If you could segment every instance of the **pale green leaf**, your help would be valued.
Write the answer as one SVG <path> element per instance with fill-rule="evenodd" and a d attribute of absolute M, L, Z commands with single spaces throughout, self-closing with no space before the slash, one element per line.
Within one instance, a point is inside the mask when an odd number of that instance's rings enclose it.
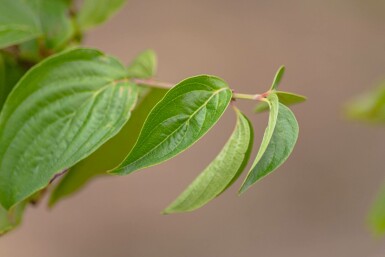
<path fill-rule="evenodd" d="M 126 0 L 83 0 L 83 4 L 78 14 L 78 23 L 82 30 L 88 29 L 98 25 L 104 22 L 110 18 L 114 14 L 125 4 Z"/>
<path fill-rule="evenodd" d="M 28 201 L 23 201 L 7 211 L 7 210 L 0 206 L 0 235 L 2 235 L 17 227 L 21 222 L 27 202 Z"/>
<path fill-rule="evenodd" d="M 210 164 L 189 186 L 164 212 L 167 214 L 171 213 L 192 211 L 201 207 L 219 195 L 237 179 L 244 169 L 249 159 L 253 141 L 253 129 L 251 124 L 247 118 L 237 109 L 235 109 L 237 114 L 237 122 L 236 127 L 229 140 L 219 154 Z"/>
<path fill-rule="evenodd" d="M 139 135 L 141 127 L 152 108 L 159 102 L 166 92 L 166 90 L 154 88 L 149 90 L 142 100 L 133 111 L 130 119 L 121 130 L 118 134 L 102 146 L 95 152 L 91 155 L 71 168 L 55 188 L 51 195 L 49 205 L 52 206 L 62 199 L 71 196 L 82 188 L 93 179 L 101 175 L 105 175 L 107 170 L 109 170 L 119 165 L 129 152 L 135 143 Z"/>
<path fill-rule="evenodd" d="M 133 61 L 127 69 L 128 73 L 128 76 L 132 78 L 142 78 L 144 79 L 153 77 L 156 73 L 157 65 L 157 60 L 155 52 L 152 50 L 146 50 L 142 52 L 133 60 Z"/>
<path fill-rule="evenodd" d="M 285 71 L 285 66 L 281 66 L 278 70 L 273 81 L 272 85 L 270 90 L 276 90 L 278 87 L 284 75 Z"/>
<path fill-rule="evenodd" d="M 133 149 L 121 165 L 110 172 L 116 174 L 123 175 L 131 173 L 137 170 L 156 165 L 172 158 L 187 149 L 207 133 L 212 126 L 217 122 L 224 112 L 231 100 L 232 93 L 227 84 L 223 80 L 212 76 L 202 75 L 186 79 L 179 83 L 169 91 L 165 96 L 153 109 L 147 119 L 144 125 L 138 140 Z"/>
<path fill-rule="evenodd" d="M 279 100 L 279 102 L 287 106 L 288 106 L 304 102 L 305 100 L 306 102 L 306 97 L 304 96 L 292 93 L 280 91 L 274 91 L 274 93 L 278 96 Z M 259 103 L 258 103 L 254 110 L 255 112 L 259 113 L 264 111 L 269 110 L 269 106 L 267 102 L 261 102 Z"/>
<path fill-rule="evenodd" d="M 278 98 L 275 94 L 271 94 L 268 98 L 270 109 L 269 123 L 262 141 L 259 151 L 246 179 L 245 180 L 240 190 L 241 193 L 247 190 L 251 185 L 272 172 L 285 162 L 291 153 L 298 138 L 299 127 L 294 115 L 288 107 L 278 102 Z"/>
<path fill-rule="evenodd" d="M 1 4 L 0 13 L 0 48 L 4 48 L 13 45 L 38 37 L 42 33 L 38 17 L 32 8 L 23 0 L 2 0 L 0 4 Z"/>
<path fill-rule="evenodd" d="M 48 185 L 54 175 L 72 166 L 92 153 L 120 130 L 129 118 L 137 97 L 137 87 L 127 81 L 125 67 L 112 57 L 107 56 L 96 50 L 90 49 L 75 49 L 49 58 L 29 70 L 16 86 L 7 99 L 0 117 L 0 183 L 0 203 L 7 209 Z"/>
<path fill-rule="evenodd" d="M 371 92 L 367 93 L 348 103 L 346 110 L 347 110 L 347 114 L 349 118 L 367 122 L 374 123 L 385 123 L 385 83 L 379 87 Z"/>

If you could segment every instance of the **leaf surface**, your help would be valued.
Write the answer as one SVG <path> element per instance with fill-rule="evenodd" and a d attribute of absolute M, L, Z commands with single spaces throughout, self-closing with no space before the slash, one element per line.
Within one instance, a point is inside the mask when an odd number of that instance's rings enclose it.
<path fill-rule="evenodd" d="M 171 213 L 192 211 L 201 207 L 222 193 L 226 189 L 237 179 L 244 169 L 249 159 L 252 148 L 253 140 L 253 129 L 251 124 L 247 118 L 240 111 L 236 109 L 237 119 L 236 127 L 230 138 L 219 154 L 210 164 L 189 186 L 164 212 L 167 214 Z"/>
<path fill-rule="evenodd" d="M 285 66 L 281 66 L 278 70 L 273 81 L 272 85 L 270 90 L 277 90 L 280 83 L 284 75 L 285 71 Z"/>
<path fill-rule="evenodd" d="M 137 142 L 131 152 L 120 166 L 110 172 L 112 173 L 122 175 L 128 174 L 140 169 L 156 165 L 172 158 L 188 148 L 201 138 L 217 122 L 224 112 L 231 100 L 232 93 L 227 84 L 222 80 L 214 76 L 201 75 L 184 80 L 171 89 L 159 103 L 154 108 L 149 115 L 144 125 Z"/>
<path fill-rule="evenodd" d="M 27 204 L 27 201 L 23 201 L 8 211 L 2 207 L 0 205 L 0 236 L 4 234 L 17 227 L 21 222 L 24 212 L 24 210 Z"/>
<path fill-rule="evenodd" d="M 369 225 L 373 232 L 377 235 L 383 235 L 385 232 L 385 187 L 383 186 L 373 204 L 370 212 L 368 217 Z"/>
<path fill-rule="evenodd" d="M 127 69 L 128 73 L 128 76 L 132 78 L 141 78 L 145 79 L 153 77 L 156 73 L 157 67 L 157 60 L 155 52 L 152 50 L 146 50 L 142 52 L 133 60 L 133 61 Z"/>
<path fill-rule="evenodd" d="M 23 0 L 1 0 L 0 17 L 0 49 L 13 45 L 38 37 L 42 33 L 38 17 L 32 8 Z"/>
<path fill-rule="evenodd" d="M 92 153 L 109 139 L 118 133 L 129 118 L 137 97 L 137 87 L 127 80 L 125 67 L 112 57 L 107 56 L 96 50 L 90 49 L 75 49 L 50 57 L 28 71 L 15 87 L 7 99 L 0 117 L 0 183 L 0 203 L 7 209 L 45 187 L 55 175 L 69 168 Z"/>
<path fill-rule="evenodd" d="M 280 91 L 273 91 L 273 93 L 277 95 L 279 99 L 279 102 L 287 106 L 288 106 L 304 102 L 307 98 L 304 96 L 292 93 Z M 259 113 L 270 109 L 268 103 L 264 102 L 259 102 L 261 103 L 258 103 L 254 110 L 255 112 Z"/>
<path fill-rule="evenodd" d="M 83 0 L 83 4 L 79 12 L 78 17 L 78 22 L 82 30 L 85 30 L 96 26 L 106 21 L 122 7 L 127 0 Z"/>
<path fill-rule="evenodd" d="M 297 140 L 299 131 L 299 127 L 294 115 L 289 108 L 279 102 L 277 95 L 271 94 L 268 98 L 270 109 L 269 123 L 264 135 L 261 145 L 256 158 L 240 190 L 240 194 L 247 190 L 250 186 L 276 169 L 283 163 L 284 163 L 291 153 Z"/>

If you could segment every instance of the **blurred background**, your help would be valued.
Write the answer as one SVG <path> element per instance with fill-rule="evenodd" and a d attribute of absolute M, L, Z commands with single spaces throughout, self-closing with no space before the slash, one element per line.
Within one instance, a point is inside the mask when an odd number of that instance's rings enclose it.
<path fill-rule="evenodd" d="M 385 77 L 385 1 L 365 0 L 281 0 L 277 1 L 255 0 L 222 1 L 218 0 L 130 0 L 122 11 L 109 22 L 89 33 L 86 44 L 117 56 L 127 64 L 141 50 L 152 47 L 159 55 L 158 80 L 176 82 L 189 76 L 206 73 L 223 77 L 236 91 L 244 93 L 259 93 L 267 90 L 278 67 L 283 64 L 288 68 L 280 89 L 307 95 L 309 101 L 293 108 L 300 125 L 300 139 L 290 159 L 278 170 L 240 197 L 236 193 L 241 180 L 220 197 L 194 213 L 163 216 L 159 213 L 189 184 L 220 150 L 233 129 L 235 118 L 232 112 L 228 111 L 221 122 L 199 143 L 172 161 L 125 177 L 110 177 L 96 180 L 74 197 L 60 203 L 50 211 L 43 203 L 37 208 L 28 209 L 22 227 L 0 239 L 0 256 L 9 257 L 85 257 L 121 257 L 125 256 L 190 257 L 279 256 L 314 257 L 335 256 L 340 257 L 385 256 L 385 238 L 374 238 L 366 227 L 366 216 L 373 199 L 385 180 L 384 164 L 385 132 L 383 127 L 374 127 L 345 120 L 343 116 L 343 105 L 350 98 L 370 88 Z M 237 102 L 251 117 L 256 129 L 256 144 L 260 142 L 267 120 L 266 114 L 252 115 L 253 102 Z"/>

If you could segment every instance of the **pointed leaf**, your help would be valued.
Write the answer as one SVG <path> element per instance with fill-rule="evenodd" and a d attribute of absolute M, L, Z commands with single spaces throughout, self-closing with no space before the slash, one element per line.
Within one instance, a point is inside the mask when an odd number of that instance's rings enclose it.
<path fill-rule="evenodd" d="M 292 93 L 280 91 L 275 91 L 274 93 L 278 96 L 279 100 L 279 102 L 287 106 L 288 106 L 304 102 L 307 98 L 304 96 Z M 268 103 L 264 102 L 260 102 L 255 108 L 254 111 L 258 113 L 268 110 L 269 110 L 269 106 Z"/>
<path fill-rule="evenodd" d="M 137 87 L 127 81 L 125 67 L 116 60 L 95 50 L 89 49 L 75 49 L 49 58 L 29 70 L 16 86 L 7 99 L 0 117 L 0 203 L 7 209 L 48 185 L 54 175 L 72 166 L 92 153 L 120 130 L 128 119 L 137 97 Z"/>
<path fill-rule="evenodd" d="M 284 163 L 292 151 L 297 140 L 299 131 L 298 124 L 293 113 L 292 113 L 288 107 L 278 102 L 278 97 L 271 94 L 269 97 L 270 108 L 271 114 L 269 120 L 269 124 L 264 136 L 260 149 L 247 177 L 240 190 L 240 194 L 247 190 L 250 186 L 276 169 L 283 163 Z"/>
<path fill-rule="evenodd" d="M 78 14 L 78 23 L 82 30 L 85 30 L 91 28 L 104 22 L 119 10 L 124 4 L 127 0 L 84 0 L 81 8 Z"/>
<path fill-rule="evenodd" d="M 201 75 L 184 80 L 171 89 L 159 103 L 153 108 L 144 125 L 138 140 L 131 152 L 121 165 L 111 172 L 116 174 L 123 175 L 128 174 L 137 170 L 156 165 L 174 157 L 188 148 L 201 138 L 217 122 L 224 112 L 231 100 L 232 93 L 227 84 L 222 80 L 214 76 Z"/>
<path fill-rule="evenodd" d="M 148 50 L 141 52 L 133 61 L 127 69 L 128 73 L 128 76 L 132 78 L 149 78 L 153 77 L 156 73 L 157 65 L 157 60 L 155 52 L 152 50 Z"/>
<path fill-rule="evenodd" d="M 285 72 L 285 66 L 281 66 L 278 70 L 273 81 L 272 85 L 270 90 L 276 90 L 278 87 L 280 83 Z"/>
<path fill-rule="evenodd" d="M 0 17 L 0 48 L 4 48 L 13 45 L 35 38 L 41 35 L 41 30 L 39 20 L 36 14 L 32 8 L 22 0 L 1 0 Z"/>
<path fill-rule="evenodd" d="M 168 90 L 155 88 L 149 90 L 142 100 L 133 111 L 130 119 L 118 134 L 102 146 L 95 152 L 91 155 L 71 168 L 55 188 L 52 193 L 50 198 L 49 205 L 52 206 L 56 204 L 60 199 L 66 198 L 77 192 L 93 179 L 101 175 L 105 175 L 107 170 L 109 170 L 119 165 L 129 152 L 135 143 L 139 135 L 141 127 L 152 108 L 158 103 Z"/>
<path fill-rule="evenodd" d="M 193 182 L 164 212 L 167 214 L 171 213 L 192 211 L 201 207 L 222 193 L 226 189 L 237 179 L 244 169 L 249 159 L 253 141 L 253 131 L 252 126 L 248 119 L 236 108 L 237 118 L 237 122 L 235 130 L 226 144 L 219 154 L 211 163 Z"/>

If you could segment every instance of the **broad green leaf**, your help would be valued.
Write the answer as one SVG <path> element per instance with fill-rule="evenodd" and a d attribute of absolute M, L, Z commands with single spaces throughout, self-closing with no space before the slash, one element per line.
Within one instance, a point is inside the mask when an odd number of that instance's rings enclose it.
<path fill-rule="evenodd" d="M 127 0 L 83 0 L 83 4 L 78 14 L 78 23 L 82 30 L 85 30 L 91 28 L 104 22 L 119 10 L 124 4 Z"/>
<path fill-rule="evenodd" d="M 127 69 L 129 75 L 128 76 L 132 78 L 149 78 L 153 77 L 156 73 L 157 65 L 157 60 L 155 52 L 152 50 L 148 50 L 141 52 L 134 60 Z"/>
<path fill-rule="evenodd" d="M 288 106 L 304 102 L 305 100 L 306 102 L 306 97 L 304 96 L 292 93 L 280 91 L 274 91 L 274 95 L 275 94 L 278 96 L 279 100 L 279 102 L 287 106 Z M 267 102 L 261 102 L 255 107 L 254 111 L 258 113 L 265 111 L 269 109 L 269 106 Z"/>
<path fill-rule="evenodd" d="M 137 87 L 127 80 L 125 67 L 112 57 L 107 56 L 96 50 L 90 49 L 75 49 L 51 57 L 29 70 L 16 86 L 7 99 L 0 117 L 0 203 L 7 209 L 48 185 L 54 175 L 72 166 L 92 153 L 112 137 L 117 134 L 129 118 L 137 97 Z"/>
<path fill-rule="evenodd" d="M 23 201 L 12 208 L 8 211 L 2 207 L 0 205 L 0 235 L 2 235 L 18 226 L 21 222 L 23 216 L 24 210 L 27 204 L 27 201 Z"/>
<path fill-rule="evenodd" d="M 166 92 L 166 89 L 156 89 L 154 88 L 149 91 L 133 111 L 130 119 L 118 134 L 102 146 L 95 152 L 91 155 L 71 168 L 55 188 L 52 193 L 50 198 L 49 205 L 51 206 L 55 205 L 58 201 L 71 195 L 77 192 L 93 179 L 101 175 L 105 175 L 107 170 L 109 170 L 120 164 L 121 162 L 127 155 L 135 143 L 146 117 L 157 102 L 159 102 Z"/>
<path fill-rule="evenodd" d="M 120 166 L 109 172 L 121 175 L 129 174 L 137 170 L 156 165 L 172 158 L 188 148 L 205 135 L 212 126 L 217 122 L 224 112 L 231 100 L 232 93 L 227 84 L 222 80 L 214 76 L 201 75 L 184 80 L 171 89 L 159 103 L 154 108 L 149 115 L 145 123 L 138 139 L 133 149 Z"/>
<path fill-rule="evenodd" d="M 372 123 L 385 123 L 385 83 L 379 87 L 375 90 L 359 97 L 355 100 L 351 101 L 347 106 L 347 114 L 349 118 Z"/>
<path fill-rule="evenodd" d="M 278 97 L 272 94 L 268 97 L 270 108 L 270 112 L 269 123 L 267 128 L 260 148 L 256 158 L 240 190 L 240 194 L 247 190 L 250 186 L 276 169 L 283 163 L 284 163 L 291 153 L 297 140 L 299 131 L 298 124 L 293 113 L 292 113 L 288 107 L 278 102 Z"/>
<path fill-rule="evenodd" d="M 229 140 L 216 158 L 211 163 L 193 182 L 164 212 L 166 214 L 180 212 L 185 212 L 192 211 L 201 207 L 222 193 L 226 189 L 237 179 L 244 169 L 249 159 L 252 148 L 253 140 L 253 129 L 251 124 L 247 118 L 237 109 L 235 109 L 237 114 L 237 122 L 236 127 Z"/>
<path fill-rule="evenodd" d="M 369 215 L 368 219 L 369 225 L 373 232 L 378 235 L 381 235 L 385 233 L 385 187 L 383 187 L 375 200 L 370 212 Z"/>
<path fill-rule="evenodd" d="M 26 0 L 30 4 L 37 14 L 39 18 L 43 34 L 44 34 L 45 47 L 52 49 L 56 49 L 64 44 L 73 36 L 74 30 L 71 19 L 69 15 L 70 9 L 70 1 L 66 0 Z"/>
<path fill-rule="evenodd" d="M 278 70 L 273 81 L 272 85 L 270 90 L 276 90 L 278 87 L 280 83 L 285 72 L 285 66 L 281 66 Z"/>
<path fill-rule="evenodd" d="M 35 12 L 29 5 L 24 2 L 27 0 L 1 0 L 0 17 L 0 48 L 4 48 L 13 45 L 35 38 L 41 35 L 41 30 L 39 20 Z"/>
<path fill-rule="evenodd" d="M 5 54 L 0 53 L 0 112 L 6 99 L 8 95 L 14 86 L 20 78 L 21 78 L 25 71 L 22 67 L 18 66 L 14 58 Z"/>

